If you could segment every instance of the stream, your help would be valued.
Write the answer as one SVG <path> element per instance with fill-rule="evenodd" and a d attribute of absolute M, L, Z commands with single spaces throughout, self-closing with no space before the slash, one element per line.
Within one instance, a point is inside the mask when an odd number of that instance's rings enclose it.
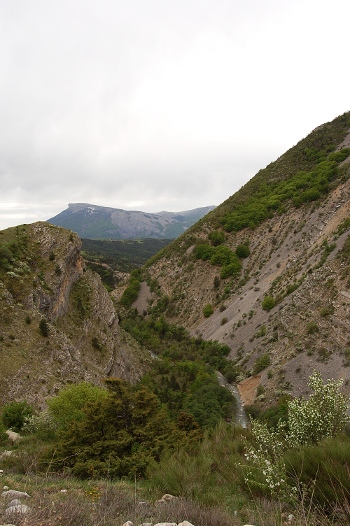
<path fill-rule="evenodd" d="M 239 425 L 244 428 L 248 427 L 249 422 L 245 412 L 243 404 L 240 396 L 237 387 L 228 383 L 223 375 L 219 372 L 217 372 L 217 375 L 220 385 L 226 388 L 231 392 L 234 397 L 236 401 L 235 416 L 235 423 Z"/>

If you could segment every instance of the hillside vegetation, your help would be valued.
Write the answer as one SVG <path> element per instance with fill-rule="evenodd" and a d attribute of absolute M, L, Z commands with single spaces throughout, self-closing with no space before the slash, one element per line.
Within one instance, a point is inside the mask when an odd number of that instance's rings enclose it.
<path fill-rule="evenodd" d="M 113 525 L 132 520 L 136 524 L 188 520 L 195 526 L 244 525 L 342 526 L 350 522 L 349 439 L 350 347 L 350 113 L 320 127 L 253 178 L 247 185 L 138 269 L 133 269 L 127 284 L 123 278 L 109 295 L 98 274 L 87 268 L 80 252 L 81 240 L 71 232 L 43 222 L 0 231 L 0 352 L 2 379 L 0 390 L 0 466 L 3 483 L 34 495 L 26 515 L 13 517 L 17 525 Z M 230 382 L 236 384 L 252 421 L 248 428 L 240 427 Z M 24 436 L 11 446 L 4 431 L 8 426 Z M 9 522 L 4 494 L 0 520 Z M 91 259 L 103 266 L 97 251 Z"/>
<path fill-rule="evenodd" d="M 133 381 L 141 376 L 149 361 L 149 353 L 140 350 L 135 342 L 120 328 L 114 305 L 98 275 L 86 269 L 80 253 L 81 242 L 77 235 L 61 228 L 44 223 L 35 223 L 11 228 L 0 232 L 0 349 L 1 373 L 0 398 L 2 402 L 24 397 L 36 405 L 43 405 L 46 397 L 54 393 L 65 383 L 87 380 L 100 383 L 106 375 L 111 374 Z"/>
<path fill-rule="evenodd" d="M 241 372 L 241 390 L 247 404 L 267 403 L 279 396 L 306 394 L 307 378 L 315 368 L 326 377 L 343 377 L 346 381 L 345 389 L 350 389 L 349 349 L 350 335 L 348 322 L 350 297 L 349 265 L 350 189 L 349 137 L 350 114 L 346 113 L 333 121 L 321 126 L 275 161 L 262 170 L 241 189 L 148 262 L 143 275 L 150 287 L 143 303 L 153 309 L 157 302 L 164 307 L 162 314 L 169 321 L 183 325 L 194 335 L 224 343 L 231 348 L 230 357 Z M 258 374 L 252 391 L 248 379 Z"/>

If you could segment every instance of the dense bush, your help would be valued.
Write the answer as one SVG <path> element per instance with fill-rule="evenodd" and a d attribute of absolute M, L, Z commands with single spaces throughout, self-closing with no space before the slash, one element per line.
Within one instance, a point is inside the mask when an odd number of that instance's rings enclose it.
<path fill-rule="evenodd" d="M 159 460 L 161 453 L 166 449 L 176 448 L 182 441 L 187 444 L 198 439 L 198 429 L 181 431 L 169 417 L 165 409 L 161 407 L 158 398 L 146 387 L 133 387 L 121 380 L 113 379 L 108 379 L 107 383 L 109 390 L 108 396 L 87 404 L 84 408 L 84 418 L 79 421 L 74 421 L 59 434 L 59 438 L 55 446 L 55 456 L 52 460 L 52 466 L 58 469 L 70 468 L 73 474 L 83 478 L 98 478 L 102 477 L 117 478 L 134 474 L 142 476 L 152 460 Z"/>
<path fill-rule="evenodd" d="M 133 302 L 137 299 L 141 286 L 140 280 L 140 276 L 134 273 L 134 271 L 131 273 L 131 277 L 129 283 L 122 296 L 120 300 L 121 305 L 122 305 L 127 308 L 130 308 Z"/>
<path fill-rule="evenodd" d="M 204 244 L 198 244 L 195 249 L 195 256 L 197 259 L 201 259 L 205 261 L 209 260 L 212 265 L 221 267 L 220 278 L 225 279 L 229 277 L 236 277 L 241 272 L 242 266 L 238 255 L 226 246 L 220 244 L 219 246 L 212 246 Z"/>
<path fill-rule="evenodd" d="M 263 370 L 270 365 L 271 361 L 270 357 L 268 353 L 264 353 L 256 360 L 253 369 L 253 374 L 257 374 Z"/>
<path fill-rule="evenodd" d="M 204 317 L 208 318 L 209 317 L 213 314 L 214 310 L 212 305 L 210 304 L 206 304 L 203 309 L 203 313 Z"/>
<path fill-rule="evenodd" d="M 250 254 L 250 250 L 248 245 L 244 244 L 237 246 L 235 252 L 238 258 L 239 257 L 241 259 L 247 258 Z"/>
<path fill-rule="evenodd" d="M 208 238 L 211 242 L 213 246 L 218 246 L 225 242 L 225 236 L 224 232 L 215 230 L 213 230 L 208 234 Z"/>
<path fill-rule="evenodd" d="M 40 334 L 44 337 L 48 337 L 49 335 L 49 326 L 47 321 L 46 318 L 42 318 L 39 323 L 39 328 Z"/>
<path fill-rule="evenodd" d="M 271 296 L 265 296 L 262 302 L 262 309 L 268 311 L 272 309 L 275 305 L 275 299 Z"/>
<path fill-rule="evenodd" d="M 2 421 L 6 429 L 10 428 L 15 431 L 18 432 L 22 430 L 26 422 L 33 414 L 33 408 L 25 401 L 18 402 L 14 401 L 5 405 L 2 410 Z"/>
<path fill-rule="evenodd" d="M 252 425 L 252 433 L 254 440 L 247 448 L 247 457 L 251 464 L 246 473 L 246 482 L 255 490 L 289 500 L 296 501 L 300 493 L 300 474 L 304 475 L 304 480 L 313 484 L 303 486 L 301 495 L 304 499 L 310 489 L 309 497 L 315 498 L 317 488 L 322 495 L 324 488 L 324 473 L 318 481 L 318 476 L 325 458 L 322 443 L 324 439 L 333 439 L 342 433 L 349 421 L 348 408 L 348 401 L 341 391 L 342 381 L 329 380 L 324 385 L 320 373 L 314 372 L 309 379 L 309 386 L 313 391 L 308 399 L 300 398 L 288 401 L 288 417 L 286 422 L 280 421 L 275 429 L 269 429 L 267 425 L 256 420 Z M 336 462 L 334 462 L 326 476 L 328 489 L 333 485 L 336 496 L 331 496 L 328 490 L 325 499 L 339 500 L 345 497 L 340 483 L 340 494 L 337 480 L 334 476 L 336 472 Z M 345 458 L 343 449 L 335 446 L 333 450 L 333 459 L 349 462 L 350 457 Z M 300 451 L 308 451 L 304 470 Z M 314 450 L 303 446 L 318 445 Z M 350 489 L 350 484 L 345 484 L 346 492 Z M 347 466 L 344 472 L 348 472 Z M 341 479 L 343 474 L 339 473 Z M 305 448 L 300 450 L 301 446 Z"/>
<path fill-rule="evenodd" d="M 108 396 L 107 390 L 92 384 L 85 382 L 83 382 L 78 384 L 70 385 L 60 390 L 57 395 L 47 400 L 47 404 L 49 413 L 53 419 L 55 427 L 59 429 L 63 429 L 70 425 L 74 421 L 78 422 L 83 420 L 85 417 L 84 409 L 88 404 L 103 400 Z"/>

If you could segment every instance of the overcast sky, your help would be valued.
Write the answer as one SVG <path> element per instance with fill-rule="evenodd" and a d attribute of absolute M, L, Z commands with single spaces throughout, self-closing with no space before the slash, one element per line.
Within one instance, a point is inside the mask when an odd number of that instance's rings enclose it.
<path fill-rule="evenodd" d="M 132 210 L 159 211 L 180 211 L 220 203 L 234 193 L 259 170 L 274 160 L 319 125 L 349 110 L 349 30 L 350 0 L 7 0 L 0 0 L 0 228 L 47 219 L 66 209 L 69 202 L 83 202 Z"/>

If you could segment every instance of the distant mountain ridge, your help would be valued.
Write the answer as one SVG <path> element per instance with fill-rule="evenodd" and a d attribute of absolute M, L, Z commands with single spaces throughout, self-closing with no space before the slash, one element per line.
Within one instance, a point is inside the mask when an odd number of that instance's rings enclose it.
<path fill-rule="evenodd" d="M 175 239 L 208 213 L 214 210 L 215 206 L 202 207 L 187 211 L 171 212 L 164 211 L 157 213 L 148 213 L 140 211 L 130 211 L 84 203 L 70 203 L 67 209 L 52 218 L 48 219 L 49 223 L 74 231 L 82 238 L 95 239 L 142 239 L 146 238 Z"/>

